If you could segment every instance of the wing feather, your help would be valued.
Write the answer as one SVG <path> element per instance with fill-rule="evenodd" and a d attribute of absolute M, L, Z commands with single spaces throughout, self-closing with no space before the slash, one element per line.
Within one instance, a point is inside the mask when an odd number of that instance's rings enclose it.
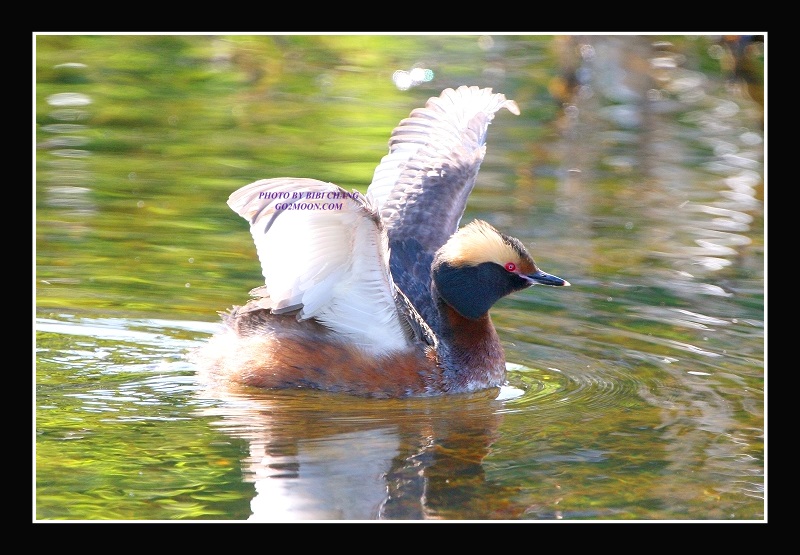
<path fill-rule="evenodd" d="M 257 305 L 277 313 L 297 311 L 298 320 L 313 318 L 367 350 L 377 352 L 403 348 L 409 344 L 408 326 L 398 309 L 395 286 L 389 268 L 387 238 L 378 214 L 365 198 L 356 192 L 350 194 L 333 184 L 312 179 L 278 178 L 256 181 L 234 192 L 228 200 L 229 207 L 248 221 L 266 284 L 251 292 L 261 297 Z M 323 209 L 323 205 L 340 204 L 341 209 Z M 328 193 L 337 193 L 338 199 L 331 201 Z"/>
<path fill-rule="evenodd" d="M 389 152 L 377 167 L 367 193 L 368 198 L 377 207 L 386 226 L 391 248 L 394 242 L 413 237 L 431 256 L 456 231 L 485 154 L 486 131 L 496 112 L 503 108 L 519 115 L 519 109 L 515 102 L 487 88 L 461 86 L 457 89 L 446 89 L 437 97 L 430 98 L 424 108 L 417 108 L 393 130 L 389 142 Z"/>
<path fill-rule="evenodd" d="M 389 142 L 389 152 L 376 168 L 367 195 L 379 211 L 387 231 L 391 253 L 391 268 L 396 284 L 421 314 L 433 324 L 438 313 L 432 305 L 430 293 L 430 265 L 434 254 L 457 230 L 486 152 L 485 144 L 488 127 L 496 112 L 504 108 L 515 114 L 520 114 L 515 102 L 487 88 L 461 86 L 457 89 L 446 89 L 437 97 L 430 98 L 424 107 L 415 109 L 393 130 Z"/>

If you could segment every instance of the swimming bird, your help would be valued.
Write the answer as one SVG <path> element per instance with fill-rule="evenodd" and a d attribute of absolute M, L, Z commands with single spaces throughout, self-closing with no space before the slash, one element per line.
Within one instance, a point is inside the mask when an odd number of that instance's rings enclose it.
<path fill-rule="evenodd" d="M 480 219 L 458 228 L 485 153 L 488 126 L 501 108 L 519 115 L 518 104 L 491 89 L 463 86 L 445 90 L 409 115 L 391 132 L 388 154 L 380 161 L 365 195 L 316 179 L 285 177 L 258 180 L 233 192 L 227 201 L 231 209 L 249 223 L 265 282 L 250 292 L 253 299 L 222 314 L 223 328 L 197 353 L 201 371 L 213 379 L 262 388 L 308 388 L 381 398 L 436 395 L 470 392 L 503 385 L 506 378 L 505 353 L 488 311 L 500 298 L 534 285 L 569 286 L 568 281 L 540 270 L 523 244 Z"/>

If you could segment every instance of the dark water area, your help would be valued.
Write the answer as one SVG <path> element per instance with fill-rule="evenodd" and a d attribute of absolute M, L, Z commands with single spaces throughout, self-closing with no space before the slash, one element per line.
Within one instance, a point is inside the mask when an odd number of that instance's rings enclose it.
<path fill-rule="evenodd" d="M 35 39 L 35 222 L 33 408 L 34 521 L 306 521 L 311 520 L 766 521 L 765 52 L 765 37 L 686 35 L 553 36 L 545 35 L 344 36 L 244 35 L 38 35 Z M 365 192 L 394 125 L 443 89 L 466 84 L 492 88 L 517 102 L 522 114 L 499 113 L 488 130 L 487 153 L 462 223 L 481 218 L 525 243 L 542 269 L 571 281 L 571 288 L 533 288 L 499 301 L 491 313 L 508 358 L 508 384 L 499 390 L 429 399 L 373 400 L 313 391 L 218 390 L 200 381 L 187 354 L 204 343 L 218 327 L 218 311 L 243 303 L 263 279 L 247 225 L 225 205 L 231 192 L 258 179 L 285 176 L 311 177 Z"/>

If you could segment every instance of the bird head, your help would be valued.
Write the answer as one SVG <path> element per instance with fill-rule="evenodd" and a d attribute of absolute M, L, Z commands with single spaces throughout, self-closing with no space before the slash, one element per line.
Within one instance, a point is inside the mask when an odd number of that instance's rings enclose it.
<path fill-rule="evenodd" d="M 432 266 L 432 278 L 439 296 L 458 313 L 469 319 L 481 318 L 501 297 L 537 284 L 553 286 L 570 286 L 568 281 L 540 270 L 522 243 L 517 239 L 503 234 L 484 221 L 476 220 L 457 231 L 435 254 Z"/>

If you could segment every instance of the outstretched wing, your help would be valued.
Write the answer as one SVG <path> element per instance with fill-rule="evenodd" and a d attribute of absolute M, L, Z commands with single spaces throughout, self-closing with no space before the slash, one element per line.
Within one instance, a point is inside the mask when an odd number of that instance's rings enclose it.
<path fill-rule="evenodd" d="M 409 327 L 398 311 L 395 287 L 389 270 L 387 240 L 380 218 L 369 202 L 356 191 L 350 193 L 333 184 L 311 179 L 279 178 L 257 181 L 236 191 L 229 196 L 228 205 L 249 223 L 266 284 L 252 292 L 263 298 L 257 301 L 258 306 L 276 313 L 297 312 L 297 319 L 314 319 L 367 350 L 378 352 L 402 348 L 409 344 Z"/>
<path fill-rule="evenodd" d="M 485 154 L 486 131 L 496 112 L 503 108 L 519 115 L 519 109 L 515 102 L 488 88 L 462 86 L 455 90 L 446 88 L 439 97 L 431 97 L 424 108 L 417 108 L 393 130 L 389 142 L 390 151 L 377 167 L 367 193 L 368 198 L 378 209 L 384 222 L 391 243 L 409 237 L 415 237 L 427 252 L 433 254 L 456 231 Z"/>
<path fill-rule="evenodd" d="M 445 89 L 439 97 L 430 97 L 425 107 L 416 109 L 393 130 L 389 143 L 390 150 L 377 167 L 367 193 L 372 204 L 378 208 L 387 231 L 391 253 L 391 268 L 397 284 L 410 299 L 425 318 L 432 318 L 435 313 L 430 305 L 430 264 L 436 251 L 456 232 L 485 154 L 486 133 L 495 113 L 504 107 L 518 116 L 520 110 L 515 102 L 487 88 L 461 86 L 457 90 Z"/>

